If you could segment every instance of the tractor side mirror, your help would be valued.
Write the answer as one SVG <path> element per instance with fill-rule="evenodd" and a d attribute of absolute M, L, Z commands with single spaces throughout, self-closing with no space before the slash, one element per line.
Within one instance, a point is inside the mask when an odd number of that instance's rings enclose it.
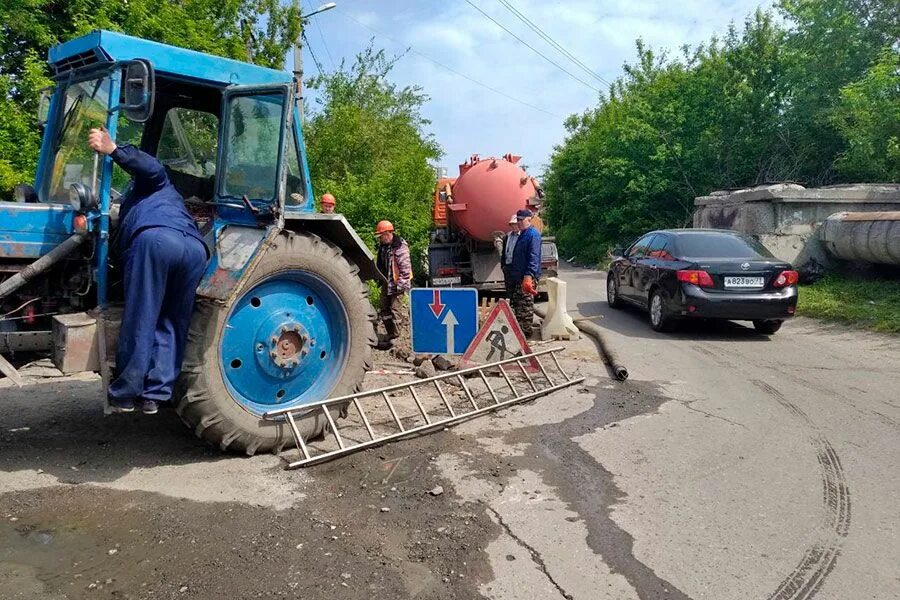
<path fill-rule="evenodd" d="M 123 102 L 118 108 L 126 118 L 134 122 L 143 123 L 149 120 L 153 113 L 155 94 L 155 76 L 152 65 L 148 61 L 142 60 L 136 60 L 127 63 L 123 71 L 122 92 Z"/>
<path fill-rule="evenodd" d="M 43 128 L 49 119 L 50 105 L 51 100 L 54 89 L 53 87 L 47 87 L 40 90 L 40 94 L 37 113 L 37 122 L 39 127 Z"/>

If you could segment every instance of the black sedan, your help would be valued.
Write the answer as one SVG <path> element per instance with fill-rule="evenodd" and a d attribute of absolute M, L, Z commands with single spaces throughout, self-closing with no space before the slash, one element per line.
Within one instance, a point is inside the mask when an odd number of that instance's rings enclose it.
<path fill-rule="evenodd" d="M 627 302 L 648 310 L 651 326 L 658 331 L 668 330 L 681 318 L 704 318 L 752 321 L 758 331 L 765 334 L 774 334 L 786 319 L 794 315 L 798 295 L 797 286 L 798 274 L 789 263 L 777 259 L 754 238 L 727 230 L 678 229 L 655 231 L 644 235 L 625 250 L 615 249 L 607 278 L 607 297 L 610 308 L 618 308 Z"/>

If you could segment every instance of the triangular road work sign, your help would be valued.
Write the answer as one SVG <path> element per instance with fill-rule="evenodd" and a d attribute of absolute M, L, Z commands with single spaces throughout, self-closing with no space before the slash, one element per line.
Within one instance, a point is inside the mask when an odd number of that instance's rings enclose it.
<path fill-rule="evenodd" d="M 460 368 L 485 364 L 515 357 L 530 354 L 531 350 L 513 314 L 507 301 L 501 299 L 495 306 L 462 357 Z M 535 372 L 539 370 L 537 361 L 533 357 L 521 364 L 530 372 Z M 516 363 L 510 363 L 504 368 L 520 370 Z"/>

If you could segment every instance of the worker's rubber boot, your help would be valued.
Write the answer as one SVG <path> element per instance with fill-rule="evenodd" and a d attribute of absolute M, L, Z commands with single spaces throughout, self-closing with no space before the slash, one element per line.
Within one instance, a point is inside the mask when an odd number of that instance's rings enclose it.
<path fill-rule="evenodd" d="M 400 333 L 399 329 L 394 320 L 385 320 L 384 323 L 387 336 L 388 340 L 392 340 L 396 339 L 400 337 Z"/>

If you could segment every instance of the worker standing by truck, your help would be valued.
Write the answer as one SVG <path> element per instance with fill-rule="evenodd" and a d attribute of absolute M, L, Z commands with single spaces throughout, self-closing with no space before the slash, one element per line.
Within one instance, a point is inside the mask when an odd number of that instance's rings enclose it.
<path fill-rule="evenodd" d="M 501 251 L 501 267 L 504 277 L 506 297 L 511 300 L 513 296 L 515 283 L 510 274 L 514 248 L 519 235 L 517 214 L 512 214 L 508 223 L 510 231 L 503 237 Z"/>
<path fill-rule="evenodd" d="M 377 255 L 377 268 L 384 278 L 381 287 L 379 317 L 385 327 L 388 343 L 399 336 L 399 323 L 402 319 L 403 303 L 403 297 L 411 287 L 412 271 L 409 247 L 406 241 L 395 233 L 394 227 L 390 221 L 382 220 L 377 224 L 375 232 L 379 239 L 379 243 Z"/>
<path fill-rule="evenodd" d="M 108 156 L 133 177 L 133 186 L 122 202 L 120 214 L 120 247 L 124 260 L 123 278 L 125 302 L 116 360 L 117 377 L 109 384 L 108 399 L 114 412 L 133 412 L 139 401 L 145 414 L 156 414 L 159 402 L 171 401 L 175 382 L 181 369 L 188 329 L 193 311 L 195 292 L 208 260 L 208 250 L 196 225 L 184 206 L 184 200 L 170 181 L 162 164 L 154 157 L 128 144 L 117 146 L 104 128 L 89 130 L 88 144 L 92 151 Z"/>
<path fill-rule="evenodd" d="M 541 274 L 541 235 L 531 223 L 533 213 L 527 209 L 523 209 L 516 212 L 518 228 L 518 235 L 512 250 L 512 256 L 508 270 L 507 279 L 507 289 L 511 291 L 510 300 L 511 306 L 521 329 L 526 338 L 531 337 L 533 330 L 534 298 L 537 294 L 537 284 Z"/>

